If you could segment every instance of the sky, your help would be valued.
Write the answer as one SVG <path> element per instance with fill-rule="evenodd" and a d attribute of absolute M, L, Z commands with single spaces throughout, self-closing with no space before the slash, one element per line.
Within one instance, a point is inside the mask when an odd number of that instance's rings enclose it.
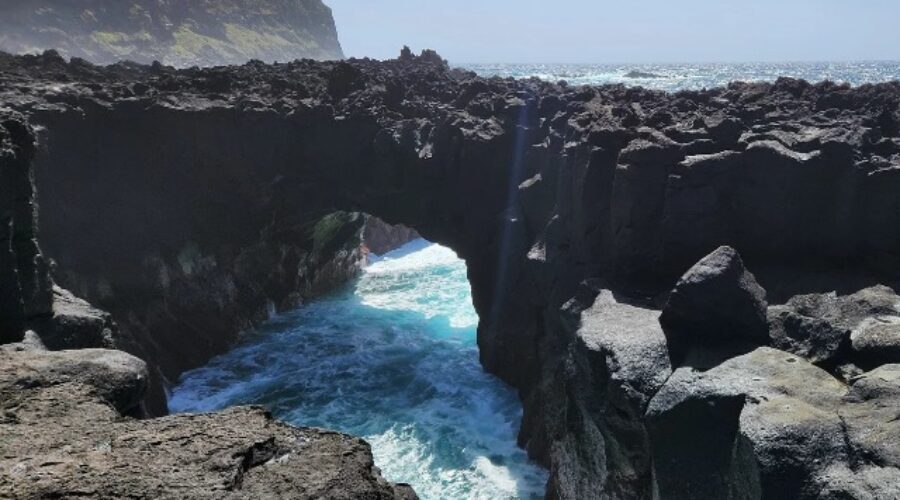
<path fill-rule="evenodd" d="M 900 0 L 426 0 L 324 0 L 334 11 L 340 39 L 347 57 L 394 58 L 404 44 L 414 49 L 433 48 L 452 63 L 618 63 L 900 60 Z"/>

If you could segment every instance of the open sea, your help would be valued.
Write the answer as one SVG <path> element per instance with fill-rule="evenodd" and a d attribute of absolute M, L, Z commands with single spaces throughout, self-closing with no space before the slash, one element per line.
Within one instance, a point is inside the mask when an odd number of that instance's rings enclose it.
<path fill-rule="evenodd" d="M 372 445 L 376 463 L 388 480 L 411 483 L 423 499 L 489 499 L 542 498 L 548 473 L 529 461 L 515 443 L 522 409 L 514 391 L 483 371 L 478 360 L 475 329 L 477 325 L 464 263 L 449 249 L 420 240 L 374 261 L 358 280 L 337 293 L 270 320 L 264 327 L 243 337 L 242 343 L 230 352 L 215 359 L 206 366 L 185 374 L 173 389 L 170 405 L 173 412 L 206 412 L 238 404 L 266 404 L 277 416 L 297 425 L 327 427 L 366 438 Z M 482 76 L 534 77 L 573 84 L 628 84 L 669 91 L 715 87 L 736 80 L 772 80 L 784 75 L 815 81 L 830 80 L 856 85 L 900 79 L 900 62 L 841 63 L 604 65 L 518 64 L 465 65 Z M 654 76 L 627 77 L 633 70 Z"/>
<path fill-rule="evenodd" d="M 693 90 L 723 86 L 733 81 L 773 81 L 782 75 L 816 82 L 827 80 L 848 83 L 855 86 L 867 83 L 883 82 L 900 79 L 900 61 L 876 62 L 760 63 L 647 64 L 462 64 L 458 66 L 486 77 L 494 76 L 520 78 L 535 77 L 550 81 L 564 80 L 571 85 L 625 84 L 666 91 Z M 641 72 L 655 77 L 633 77 L 625 76 L 632 72 Z"/>

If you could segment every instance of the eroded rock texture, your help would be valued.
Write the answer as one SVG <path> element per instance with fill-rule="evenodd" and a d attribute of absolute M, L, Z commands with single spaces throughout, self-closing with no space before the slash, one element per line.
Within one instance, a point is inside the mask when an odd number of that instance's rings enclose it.
<path fill-rule="evenodd" d="M 236 498 L 250 499 L 267 498 L 330 498 L 415 499 L 411 488 L 387 483 L 374 466 L 369 446 L 360 439 L 320 429 L 296 428 L 276 421 L 262 408 L 244 407 L 213 414 L 177 415 L 151 420 L 136 420 L 122 415 L 133 414 L 141 405 L 149 378 L 145 362 L 120 351 L 93 349 L 51 352 L 26 344 L 0 346 L 0 482 L 0 497 L 28 499 L 51 498 Z"/>
<path fill-rule="evenodd" d="M 292 304 L 309 295 L 331 262 L 357 262 L 358 211 L 413 228 L 424 237 L 451 247 L 467 262 L 479 324 L 479 344 L 483 366 L 520 390 L 525 412 L 520 441 L 534 458 L 551 467 L 550 496 L 564 498 L 675 498 L 706 497 L 890 498 L 897 473 L 896 410 L 893 314 L 862 305 L 859 322 L 840 311 L 845 297 L 881 283 L 874 293 L 885 300 L 900 272 L 900 83 L 849 87 L 784 79 L 771 84 L 734 83 L 726 88 L 670 94 L 620 86 L 577 87 L 531 80 L 484 79 L 450 68 L 432 51 L 417 57 L 406 52 L 396 61 L 298 62 L 197 70 L 125 64 L 101 68 L 49 54 L 33 57 L 0 56 L 3 101 L 40 127 L 41 149 L 35 160 L 41 203 L 42 244 L 56 263 L 59 283 L 113 314 L 129 347 L 170 379 L 230 345 L 239 330 L 260 321 L 268 304 Z M 703 260 L 671 297 L 684 317 L 660 325 L 659 316 L 678 277 L 724 244 L 732 249 Z M 673 338 L 683 339 L 684 358 L 671 355 Z M 682 290 L 697 298 L 679 304 Z M 736 323 L 721 307 L 740 312 Z"/>
<path fill-rule="evenodd" d="M 366 224 L 362 236 L 362 241 L 368 251 L 376 255 L 383 255 L 402 246 L 407 243 L 421 237 L 414 229 L 401 225 L 391 225 L 375 217 L 370 216 L 366 220 Z"/>
<path fill-rule="evenodd" d="M 34 191 L 32 163 L 36 152 L 35 138 L 32 130 L 23 116 L 5 110 L 0 107 L 0 343 L 13 342 L 21 340 L 26 324 L 31 320 L 52 313 L 52 284 L 47 263 L 38 247 L 36 202 Z"/>

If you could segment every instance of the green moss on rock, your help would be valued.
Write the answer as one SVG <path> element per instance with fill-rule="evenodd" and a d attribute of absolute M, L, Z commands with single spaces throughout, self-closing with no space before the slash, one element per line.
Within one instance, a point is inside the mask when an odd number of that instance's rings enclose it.
<path fill-rule="evenodd" d="M 268 61 L 286 61 L 300 58 L 327 59 L 343 59 L 331 10 L 319 0 L 180 0 L 176 3 L 145 0 L 130 2 L 96 2 L 92 0 L 33 0 L 25 2 L 0 2 L 0 50 L 18 53 L 57 49 L 63 56 L 84 58 L 99 63 L 110 63 L 125 59 L 146 63 L 157 61 L 177 66 L 241 64 L 253 59 Z"/>

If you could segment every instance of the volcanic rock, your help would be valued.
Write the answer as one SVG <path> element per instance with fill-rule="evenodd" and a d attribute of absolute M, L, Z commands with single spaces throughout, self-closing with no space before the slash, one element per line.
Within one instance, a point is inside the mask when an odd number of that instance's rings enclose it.
<path fill-rule="evenodd" d="M 867 365 L 875 365 L 893 363 L 900 363 L 900 317 L 895 316 L 891 317 L 877 317 L 859 327 L 852 336 L 852 344 L 853 350 L 860 364 Z"/>
<path fill-rule="evenodd" d="M 558 391 L 566 391 L 568 406 L 560 407 L 546 417 L 561 418 L 571 423 L 548 422 L 555 430 L 550 448 L 551 478 L 547 493 L 558 498 L 595 498 L 606 494 L 611 496 L 648 495 L 652 479 L 649 474 L 652 457 L 647 430 L 641 422 L 650 400 L 671 374 L 665 337 L 659 323 L 659 310 L 641 300 L 624 296 L 601 288 L 592 303 L 578 314 L 573 346 L 568 362 L 580 368 L 560 375 Z M 579 305 L 573 302 L 565 306 L 572 312 Z M 628 450 L 619 456 L 615 449 Z"/>
<path fill-rule="evenodd" d="M 753 276 L 745 267 L 737 251 L 730 247 L 721 247 L 694 265 L 680 280 L 671 294 L 660 318 L 661 323 L 665 329 L 669 350 L 675 360 L 680 361 L 686 352 L 693 346 L 711 347 L 748 344 L 759 345 L 768 343 L 768 330 L 766 320 L 766 295 Z"/>
<path fill-rule="evenodd" d="M 896 412 L 887 408 L 898 408 L 896 377 L 890 372 L 868 374 L 849 389 L 824 371 L 793 355 L 763 346 L 748 354 L 730 360 L 705 372 L 698 372 L 689 367 L 678 368 L 650 403 L 647 415 L 654 453 L 654 471 L 661 498 L 841 498 L 840 490 L 852 498 L 889 498 L 896 495 L 900 472 L 896 450 Z M 862 429 L 878 429 L 872 435 Z"/>
<path fill-rule="evenodd" d="M 640 79 L 647 79 L 662 78 L 662 76 L 653 73 L 636 70 L 632 70 L 624 75 L 625 78 Z"/>
<path fill-rule="evenodd" d="M 233 345 L 239 332 L 265 321 L 270 310 L 295 306 L 359 271 L 363 213 L 411 227 L 465 259 L 479 321 L 478 340 L 483 366 L 515 386 L 525 403 L 520 442 L 551 471 L 551 493 L 562 497 L 673 498 L 689 490 L 714 494 L 739 486 L 740 491 L 793 495 L 808 499 L 826 493 L 890 498 L 892 466 L 888 459 L 849 461 L 837 413 L 855 404 L 843 398 L 846 386 L 796 354 L 755 348 L 769 339 L 763 297 L 735 258 L 726 258 L 711 293 L 687 295 L 715 300 L 716 308 L 694 299 L 672 309 L 676 323 L 700 328 L 659 331 L 657 297 L 709 251 L 728 244 L 780 299 L 832 290 L 847 296 L 875 283 L 891 284 L 900 274 L 900 144 L 895 119 L 900 83 L 848 86 L 783 79 L 773 83 L 743 83 L 674 95 L 626 86 L 577 87 L 535 80 L 484 78 L 450 67 L 435 53 L 407 53 L 396 61 L 297 62 L 200 69 L 125 64 L 101 67 L 51 54 L 17 57 L 0 54 L 0 103 L 18 112 L 3 144 L 40 144 L 39 150 L 5 145 L 4 172 L 26 172 L 30 163 L 40 195 L 40 239 L 60 285 L 112 315 L 125 348 L 147 360 L 156 393 L 154 412 L 162 412 L 163 384 Z M 28 320 L 51 313 L 51 289 L 30 263 L 43 254 L 29 244 L 0 256 L 0 272 L 27 276 L 41 295 L 13 291 L 2 303 Z M 849 375 L 878 368 L 856 353 L 800 318 L 790 349 Z M 700 346 L 716 351 L 707 376 L 681 365 L 654 396 L 654 389 L 672 364 L 661 351 Z M 854 332 L 853 311 L 838 309 L 836 321 L 805 309 L 791 312 Z M 563 310 L 587 280 L 600 283 L 574 310 Z M 14 199 L 4 192 L 1 207 L 33 205 L 34 195 Z M 36 241 L 24 212 L 20 242 Z M 677 482 L 674 462 L 686 467 L 685 481 Z M 708 454 L 689 449 L 709 437 Z M 640 408 L 668 393 L 648 415 Z M 815 288 L 794 274 L 819 277 Z M 797 340 L 807 332 L 822 348 Z M 14 324 L 8 337 L 21 338 L 22 328 Z"/>
<path fill-rule="evenodd" d="M 0 351 L 0 469 L 0 496 L 12 498 L 86 497 L 99 498 L 341 498 L 416 499 L 409 486 L 387 484 L 374 466 L 368 444 L 359 439 L 320 429 L 298 428 L 275 421 L 265 410 L 255 407 L 234 408 L 217 414 L 178 415 L 152 420 L 137 420 L 121 416 L 121 412 L 133 413 L 143 398 L 148 376 L 145 363 L 120 351 L 86 350 L 51 352 L 5 345 Z"/>
<path fill-rule="evenodd" d="M 851 294 L 841 295 L 834 293 L 798 295 L 791 298 L 786 304 L 770 307 L 768 312 L 772 345 L 804 357 L 821 366 L 831 369 L 842 363 L 852 363 L 864 367 L 873 368 L 882 364 L 898 362 L 897 351 L 900 316 L 900 298 L 892 288 L 878 284 Z"/>
<path fill-rule="evenodd" d="M 398 248 L 409 242 L 421 237 L 414 229 L 401 225 L 391 225 L 375 217 L 367 217 L 364 231 L 362 237 L 362 242 L 370 252 L 376 255 L 382 255 Z"/>

